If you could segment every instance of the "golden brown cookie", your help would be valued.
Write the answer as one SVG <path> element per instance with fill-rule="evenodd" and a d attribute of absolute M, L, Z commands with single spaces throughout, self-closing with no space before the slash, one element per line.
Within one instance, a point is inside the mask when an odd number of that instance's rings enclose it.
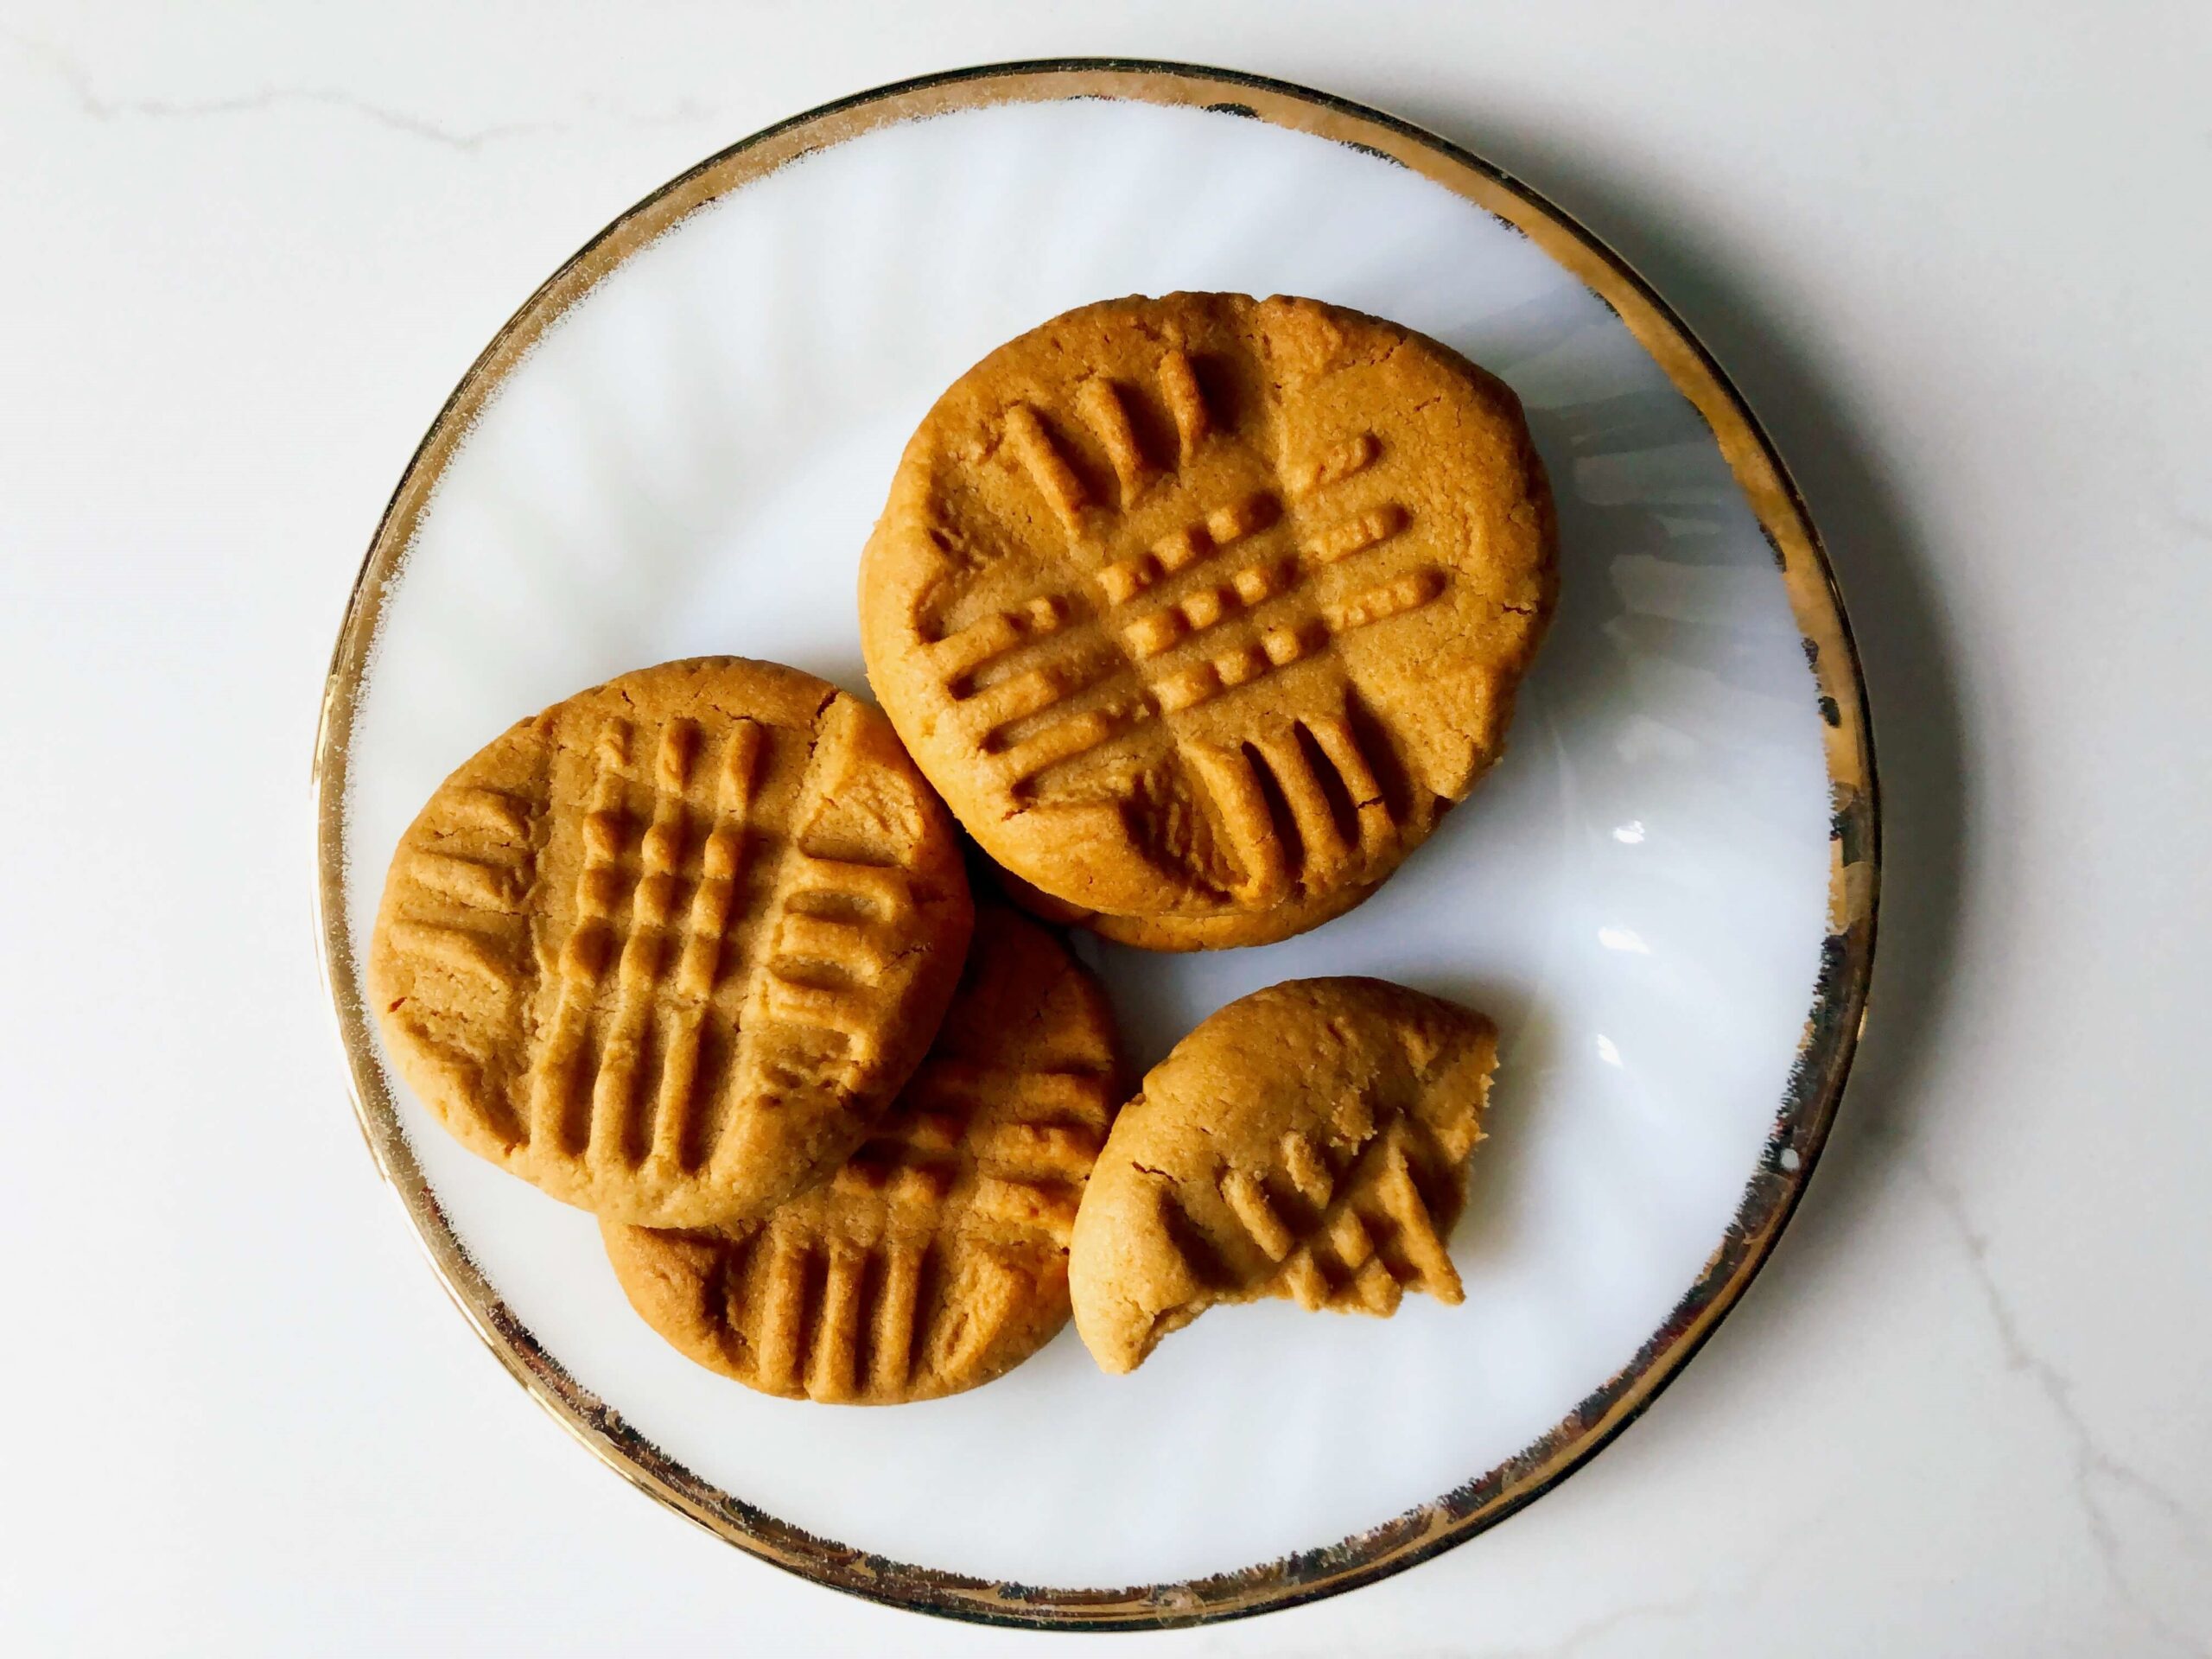
<path fill-rule="evenodd" d="M 509 729 L 443 783 L 403 837 L 388 876 L 367 960 L 369 991 L 397 1070 L 461 1142 L 562 1199 L 617 1218 L 677 1225 L 764 1211 L 834 1169 L 861 1140 L 925 1051 L 956 983 L 973 915 L 956 830 L 880 713 L 812 677 L 772 664 L 708 658 L 639 671 L 574 696 Z"/>
<path fill-rule="evenodd" d="M 1444 1242 L 1466 1198 L 1465 1160 L 1476 1141 L 1496 1056 L 1496 1027 L 1482 1015 L 1384 981 L 1339 977 L 1286 982 L 1237 1000 L 1200 1023 L 1144 1080 L 1141 1092 L 1123 1108 L 1094 1173 L 1073 1232 L 1070 1281 L 1077 1331 L 1101 1366 L 1112 1373 L 1133 1370 L 1163 1338 L 1217 1303 L 1292 1296 L 1303 1306 L 1389 1316 L 1409 1286 L 1456 1304 L 1463 1292 Z"/>
<path fill-rule="evenodd" d="M 966 972 L 935 1046 L 874 1135 L 828 1185 L 787 1201 L 762 1221 L 686 1232 L 605 1224 L 602 1230 L 620 1280 L 636 1310 L 671 1344 L 698 1363 L 767 1393 L 836 1402 L 889 1404 L 938 1397 L 988 1382 L 1035 1352 L 1069 1318 L 1066 1241 L 1084 1183 L 1110 1121 L 1117 1093 L 1111 1014 L 1099 988 L 1046 930 L 999 906 L 981 906 Z"/>
<path fill-rule="evenodd" d="M 1122 916 L 1087 910 L 1047 895 L 1002 868 L 995 871 L 1000 886 L 1014 903 L 1057 925 L 1082 927 L 1116 944 L 1154 951 L 1175 952 L 1260 946 L 1281 942 L 1345 913 L 1373 894 L 1375 884 L 1343 887 L 1314 899 L 1291 900 L 1263 911 L 1201 918 L 1179 915 Z"/>
<path fill-rule="evenodd" d="M 1542 469 L 1512 391 L 1438 342 L 1385 321 L 1307 301 L 1191 294 L 1109 302 L 1071 312 L 998 349 L 947 391 L 910 442 L 863 562 L 861 615 L 869 679 L 918 762 L 987 853 L 1040 891 L 1080 909 L 1123 916 L 1209 918 L 1306 905 L 1382 879 L 1501 753 L 1516 686 L 1545 629 L 1555 594 L 1553 513 Z"/>

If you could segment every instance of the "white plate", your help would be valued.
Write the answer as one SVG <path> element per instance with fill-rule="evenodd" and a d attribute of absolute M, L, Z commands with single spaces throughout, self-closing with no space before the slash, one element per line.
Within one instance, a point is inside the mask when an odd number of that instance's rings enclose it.
<path fill-rule="evenodd" d="M 1771 1243 L 1815 1155 L 1847 1065 L 1872 943 L 1872 773 L 1861 696 L 1840 610 L 1797 500 L 1734 394 L 1652 296 L 1553 209 L 1458 151 L 1382 118 L 1268 82 L 1165 67 L 1060 64 L 934 79 L 817 112 L 717 158 L 634 209 L 537 296 L 472 372 L 413 463 L 372 550 L 334 664 L 318 764 L 327 963 L 371 1142 L 464 1309 L 537 1395 L 610 1462 L 736 1542 L 840 1586 L 932 1610 L 1049 1624 L 1175 1622 L 1257 1610 L 1350 1586 L 1468 1535 L 1554 1482 L 1636 1412 L 1725 1311 Z M 591 1221 L 461 1151 L 391 1075 L 360 1004 L 358 956 L 397 835 L 444 773 L 519 715 L 628 668 L 711 652 L 772 658 L 864 690 L 853 599 L 855 563 L 906 436 L 942 388 L 994 345 L 1084 301 L 1179 289 L 1300 293 L 1385 315 L 1437 336 L 1505 377 L 1523 399 L 1559 499 L 1564 597 L 1502 766 L 1371 903 L 1306 937 L 1268 949 L 1173 957 L 1091 947 L 1141 1065 L 1221 1002 L 1306 974 L 1373 973 L 1483 1006 L 1504 1029 L 1494 1114 L 1452 1250 L 1468 1293 L 1458 1309 L 1414 1297 L 1389 1322 L 1309 1316 L 1284 1303 L 1219 1311 L 1171 1340 L 1131 1378 L 1099 1374 L 1070 1332 L 1001 1382 L 950 1401 L 885 1411 L 830 1408 L 760 1396 L 684 1361 L 629 1313 Z"/>

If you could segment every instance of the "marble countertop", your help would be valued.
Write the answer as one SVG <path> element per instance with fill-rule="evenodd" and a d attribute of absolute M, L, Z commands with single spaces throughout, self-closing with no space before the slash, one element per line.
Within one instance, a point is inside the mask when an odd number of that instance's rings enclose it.
<path fill-rule="evenodd" d="M 1886 805 L 1886 893 L 1872 1019 L 1834 1139 L 1796 1221 L 1741 1308 L 1656 1407 L 1586 1472 L 1471 1546 L 1357 1595 L 1231 1626 L 1128 1639 L 1142 1650 L 1259 1655 L 2205 1654 L 2212 1642 L 2212 1154 L 2200 1112 L 2212 695 L 2212 344 L 2202 288 L 2212 259 L 2212 24 L 2199 7 L 2142 5 L 2126 17 L 1923 7 L 1121 5 L 170 6 L 0 0 L 0 745 L 9 780 L 0 816 L 0 1050 L 11 1096 L 0 1150 L 0 1234 L 15 1269 L 0 1385 L 0 1649 L 27 1653 L 635 1652 L 696 1642 L 781 1653 L 976 1653 L 1052 1639 L 937 1624 L 848 1600 L 761 1567 L 645 1502 L 565 1441 L 488 1361 L 421 1262 L 353 1129 L 308 928 L 307 764 L 327 652 L 366 537 L 427 419 L 499 323 L 592 231 L 660 181 L 763 124 L 877 82 L 965 63 L 1079 53 L 1211 61 L 1322 86 L 1430 125 L 1527 178 L 1622 251 L 1688 318 L 1765 419 L 1827 535 L 1870 675 Z"/>

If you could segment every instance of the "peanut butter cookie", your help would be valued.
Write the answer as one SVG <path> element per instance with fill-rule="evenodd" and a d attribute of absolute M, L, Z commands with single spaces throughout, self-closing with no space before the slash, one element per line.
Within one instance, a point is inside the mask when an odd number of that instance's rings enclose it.
<path fill-rule="evenodd" d="M 825 1185 L 789 1201 L 761 1220 L 709 1230 L 669 1232 L 607 1224 L 602 1231 L 619 1277 L 637 1311 L 675 1346 L 698 1363 L 767 1393 L 847 1403 L 893 1404 L 957 1393 L 996 1377 L 1042 1346 L 1068 1319 L 1067 1241 L 1080 1193 L 1117 1100 L 1111 1016 L 1101 991 L 1046 930 L 999 906 L 981 906 L 967 970 L 935 1045 L 872 1139 Z"/>
<path fill-rule="evenodd" d="M 1190 294 L 1107 302 L 1070 313 L 996 350 L 947 391 L 909 443 L 862 565 L 861 624 L 870 682 L 918 763 L 985 852 L 1044 893 L 1088 912 L 1210 920 L 1291 906 L 1306 925 L 1326 917 L 1332 896 L 1379 882 L 1500 754 L 1517 685 L 1546 628 L 1556 587 L 1551 498 L 1514 394 L 1436 341 L 1387 322 L 1310 301 Z"/>
<path fill-rule="evenodd" d="M 1141 1092 L 1123 1108 L 1094 1172 L 1073 1232 L 1070 1277 L 1077 1328 L 1098 1363 L 1110 1373 L 1133 1370 L 1163 1338 L 1217 1303 L 1290 1296 L 1306 1307 L 1390 1315 L 1408 1287 L 1457 1304 L 1463 1290 L 1444 1243 L 1466 1198 L 1465 1160 L 1477 1141 L 1496 1055 L 1496 1029 L 1486 1017 L 1382 980 L 1341 978 L 1287 982 L 1234 1001 L 1202 1022 L 1144 1079 Z"/>
<path fill-rule="evenodd" d="M 709 658 L 623 675 L 518 724 L 462 766 L 439 788 L 403 838 L 388 875 L 367 962 L 369 990 L 397 1068 L 458 1140 L 553 1195 L 610 1217 L 672 1225 L 763 1211 L 832 1171 L 860 1141 L 925 1052 L 955 987 L 973 915 L 956 830 L 879 712 L 820 680 L 772 664 Z"/>

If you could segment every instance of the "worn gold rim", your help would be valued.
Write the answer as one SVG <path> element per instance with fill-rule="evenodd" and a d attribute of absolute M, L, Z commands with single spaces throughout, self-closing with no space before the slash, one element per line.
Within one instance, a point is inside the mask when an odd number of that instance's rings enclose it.
<path fill-rule="evenodd" d="M 1878 889 L 1878 816 L 1869 712 L 1855 647 L 1829 565 L 1805 507 L 1770 440 L 1707 350 L 1626 263 L 1534 191 L 1465 149 L 1392 117 L 1311 90 L 1227 70 L 1127 60 L 1065 60 L 992 66 L 924 77 L 849 98 L 765 130 L 701 163 L 620 216 L 532 294 L 473 365 L 422 440 L 382 518 L 354 585 L 326 682 L 312 770 L 316 830 L 315 916 L 322 968 L 349 1068 L 355 1114 L 379 1171 L 397 1195 L 442 1282 L 474 1328 L 523 1387 L 588 1449 L 658 1500 L 759 1558 L 827 1586 L 900 1607 L 996 1624 L 1062 1628 L 1160 1629 L 1249 1615 L 1327 1597 L 1405 1569 L 1496 1524 L 1564 1479 L 1639 1414 L 1702 1344 L 1758 1272 L 1800 1198 L 1827 1135 L 1860 1031 L 1873 951 Z M 345 908 L 342 823 L 353 721 L 386 595 L 435 482 L 482 406 L 548 326 L 632 253 L 702 206 L 804 155 L 892 123 L 988 105 L 1082 97 L 1211 108 L 1347 143 L 1421 173 L 1523 232 L 1611 307 L 1707 423 L 1770 542 L 1815 676 L 1833 804 L 1828 922 L 1815 997 L 1773 1131 L 1731 1226 L 1697 1281 L 1626 1367 L 1519 1457 L 1373 1530 L 1281 1560 L 1200 1580 L 1116 1589 L 1066 1589 L 994 1581 L 890 1560 L 803 1531 L 703 1481 L 660 1452 L 575 1380 L 514 1317 L 461 1245 L 416 1163 L 376 1061 Z"/>

